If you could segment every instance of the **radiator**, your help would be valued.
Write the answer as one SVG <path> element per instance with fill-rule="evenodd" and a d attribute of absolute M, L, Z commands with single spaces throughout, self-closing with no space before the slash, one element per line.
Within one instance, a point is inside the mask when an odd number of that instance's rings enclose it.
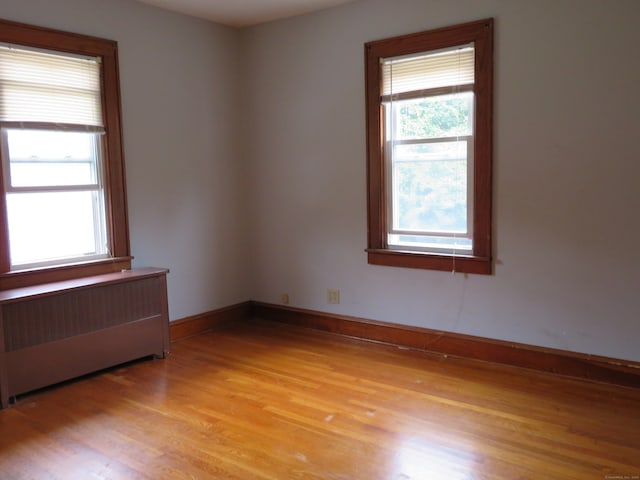
<path fill-rule="evenodd" d="M 169 333 L 166 286 L 167 270 L 150 268 L 109 274 L 0 292 L 0 407 L 7 407 L 10 399 L 18 395 L 129 361 L 148 356 L 163 358 L 167 355 L 169 347 Z"/>

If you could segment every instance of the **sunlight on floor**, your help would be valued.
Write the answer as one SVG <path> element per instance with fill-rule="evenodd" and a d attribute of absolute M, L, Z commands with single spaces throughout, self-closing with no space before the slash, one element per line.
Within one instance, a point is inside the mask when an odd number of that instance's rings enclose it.
<path fill-rule="evenodd" d="M 445 443 L 439 444 L 419 439 L 414 438 L 405 440 L 399 445 L 395 457 L 394 474 L 393 478 L 399 480 L 445 479 L 450 480 L 474 480 L 473 471 L 477 460 L 474 454 L 464 450 L 459 450 L 448 447 Z"/>

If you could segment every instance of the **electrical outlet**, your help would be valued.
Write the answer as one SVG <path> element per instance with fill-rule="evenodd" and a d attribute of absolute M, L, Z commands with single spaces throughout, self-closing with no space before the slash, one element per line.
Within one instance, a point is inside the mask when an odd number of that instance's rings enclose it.
<path fill-rule="evenodd" d="M 289 304 L 289 296 L 287 293 L 283 293 L 280 297 L 280 299 L 281 303 L 285 304 Z"/>
<path fill-rule="evenodd" d="M 340 290 L 338 289 L 328 289 L 327 292 L 327 303 L 330 304 L 340 304 Z"/>

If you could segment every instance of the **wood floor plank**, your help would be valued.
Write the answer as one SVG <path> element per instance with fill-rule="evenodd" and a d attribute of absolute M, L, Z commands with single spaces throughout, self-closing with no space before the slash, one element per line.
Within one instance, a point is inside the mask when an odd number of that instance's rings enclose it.
<path fill-rule="evenodd" d="M 17 404 L 0 412 L 0 480 L 139 479 L 261 479 L 466 480 L 539 479 L 564 480 L 621 478 L 640 480 L 640 390 L 581 381 L 526 370 L 398 348 L 275 323 L 254 321 L 174 342 L 171 355 L 165 360 L 138 362 L 19 398 Z"/>

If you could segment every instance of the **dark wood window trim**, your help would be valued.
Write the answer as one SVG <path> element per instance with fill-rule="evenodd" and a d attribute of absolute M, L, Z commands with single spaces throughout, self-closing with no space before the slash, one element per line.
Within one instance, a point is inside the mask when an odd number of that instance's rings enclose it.
<path fill-rule="evenodd" d="M 0 20 L 0 42 L 68 53 L 102 57 L 102 102 L 106 139 L 104 148 L 105 180 L 105 203 L 110 245 L 110 259 L 19 271 L 10 271 L 9 242 L 5 199 L 4 195 L 0 195 L 0 289 L 16 288 L 48 282 L 65 280 L 92 275 L 104 274 L 130 268 L 131 264 L 122 137 L 117 42 L 94 37 L 8 21 Z"/>
<path fill-rule="evenodd" d="M 492 154 L 493 57 L 493 18 L 433 30 L 370 42 L 365 45 L 366 109 L 367 147 L 368 259 L 369 264 L 486 274 L 492 274 L 491 246 Z M 381 101 L 381 59 L 452 47 L 472 42 L 475 44 L 475 109 L 473 250 L 471 255 L 455 255 L 391 249 L 387 245 L 387 227 L 383 121 Z"/>

